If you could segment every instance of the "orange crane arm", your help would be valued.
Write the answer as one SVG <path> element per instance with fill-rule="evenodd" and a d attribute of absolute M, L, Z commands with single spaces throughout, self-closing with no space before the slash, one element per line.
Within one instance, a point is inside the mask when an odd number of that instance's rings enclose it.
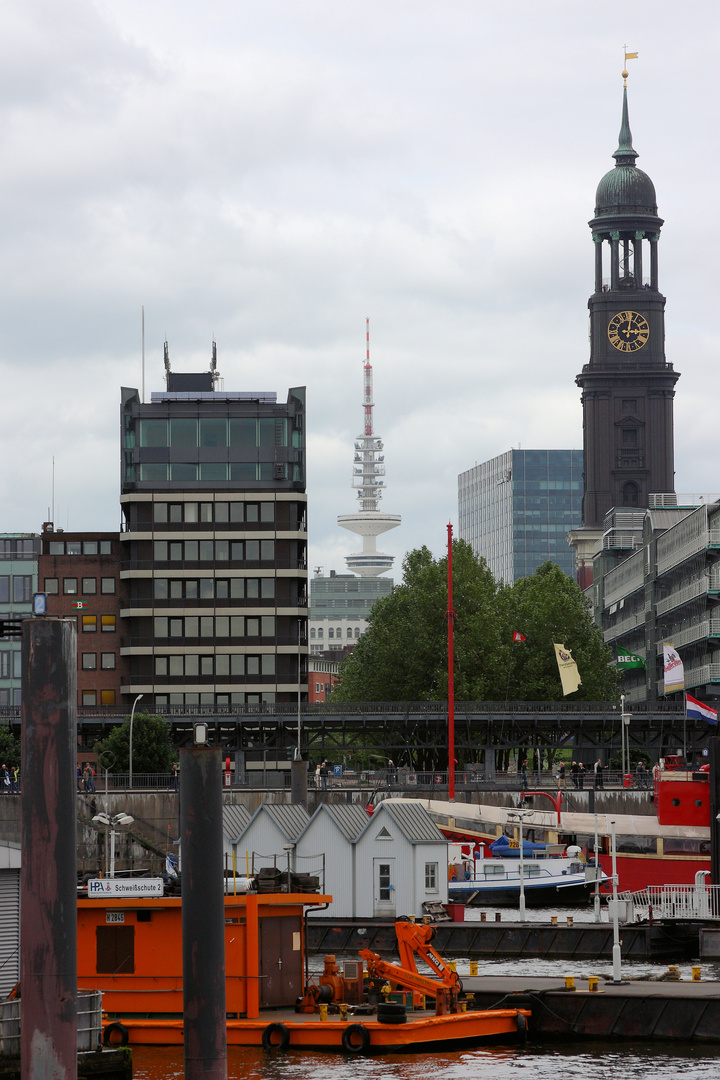
<path fill-rule="evenodd" d="M 440 955 L 430 944 L 433 933 L 432 926 L 399 921 L 395 926 L 401 963 L 396 965 L 383 960 L 379 955 L 367 950 L 361 950 L 360 955 L 366 962 L 370 976 L 384 978 L 398 986 L 413 990 L 414 1004 L 421 995 L 436 997 L 439 989 L 448 988 L 461 988 L 460 979 L 456 972 L 452 971 Z M 424 960 L 435 974 L 435 978 L 421 974 L 417 970 L 415 958 L 416 953 Z"/>

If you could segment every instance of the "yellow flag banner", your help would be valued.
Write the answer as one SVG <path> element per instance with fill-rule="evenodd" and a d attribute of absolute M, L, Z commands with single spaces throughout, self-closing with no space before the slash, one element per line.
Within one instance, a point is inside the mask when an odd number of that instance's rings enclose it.
<path fill-rule="evenodd" d="M 581 680 L 577 666 L 570 651 L 562 644 L 554 643 L 554 647 L 564 696 L 574 692 L 578 689 L 581 684 Z"/>
<path fill-rule="evenodd" d="M 625 60 L 634 59 L 638 58 L 638 52 L 626 52 L 625 55 Z"/>

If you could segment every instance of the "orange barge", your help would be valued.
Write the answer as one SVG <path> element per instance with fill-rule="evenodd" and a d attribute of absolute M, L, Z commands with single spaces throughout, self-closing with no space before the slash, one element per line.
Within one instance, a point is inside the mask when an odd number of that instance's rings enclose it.
<path fill-rule="evenodd" d="M 346 961 L 342 974 L 333 957 L 326 958 L 325 973 L 316 981 L 307 979 L 304 912 L 308 906 L 324 906 L 331 897 L 296 893 L 249 894 L 225 896 L 225 938 L 227 1045 L 261 1046 L 268 1051 L 290 1048 L 316 1048 L 357 1054 L 440 1048 L 449 1044 L 464 1045 L 490 1040 L 511 1041 L 527 1031 L 527 1011 L 514 1009 L 467 1011 L 460 999 L 458 979 L 428 945 L 433 928 L 400 922 L 397 927 L 403 969 L 366 952 L 367 973 L 363 961 Z M 84 988 L 102 990 L 106 1021 L 102 1040 L 107 1044 L 182 1045 L 184 1035 L 181 912 L 181 898 L 110 897 L 87 899 L 78 899 L 78 981 Z M 413 1009 L 386 1001 L 368 1005 L 366 989 L 370 975 L 378 986 L 387 977 L 390 988 L 410 991 L 403 996 Z M 413 959 L 411 936 L 420 955 L 429 962 L 437 977 L 419 975 Z M 426 997 L 436 998 L 431 1009 L 424 1008 Z"/>

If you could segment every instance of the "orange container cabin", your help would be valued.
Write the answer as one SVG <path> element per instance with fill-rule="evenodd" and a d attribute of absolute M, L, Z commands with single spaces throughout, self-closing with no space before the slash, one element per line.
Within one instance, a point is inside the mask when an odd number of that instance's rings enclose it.
<path fill-rule="evenodd" d="M 83 988 L 103 990 L 103 1009 L 115 1018 L 183 1017 L 183 999 L 181 898 L 122 898 L 78 899 L 78 982 Z M 321 906 L 330 902 L 332 897 L 314 894 L 234 894 L 225 897 L 226 1010 L 229 1017 L 257 1019 L 261 1009 L 288 1006 L 304 993 L 305 930 L 303 916 L 306 906 Z"/>

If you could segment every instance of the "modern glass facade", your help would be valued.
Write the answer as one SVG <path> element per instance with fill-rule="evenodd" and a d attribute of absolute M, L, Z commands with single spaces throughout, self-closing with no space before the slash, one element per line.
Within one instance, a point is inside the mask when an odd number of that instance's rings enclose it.
<path fill-rule="evenodd" d="M 29 617 L 32 613 L 32 594 L 37 591 L 38 559 L 40 540 L 36 534 L 15 533 L 11 534 L 0 534 L 0 619 Z M 0 706 L 19 706 L 21 702 L 21 639 L 1 638 L 0 643 Z"/>
<path fill-rule="evenodd" d="M 459 475 L 459 536 L 470 543 L 476 553 L 484 558 L 496 579 L 511 582 L 531 574 L 544 562 L 551 561 L 572 577 L 574 569 L 574 554 L 567 544 L 566 534 L 580 524 L 583 488 L 583 452 L 579 450 L 517 450 L 513 449 Z"/>

